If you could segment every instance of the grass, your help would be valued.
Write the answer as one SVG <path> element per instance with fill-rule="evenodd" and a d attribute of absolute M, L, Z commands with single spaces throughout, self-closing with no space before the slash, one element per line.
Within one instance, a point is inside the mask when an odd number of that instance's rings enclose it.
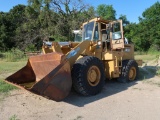
<path fill-rule="evenodd" d="M 17 49 L 12 49 L 11 51 L 5 52 L 0 52 L 0 101 L 2 101 L 7 94 L 8 96 L 8 92 L 14 89 L 18 89 L 16 87 L 5 82 L 4 83 L 5 78 L 14 73 L 21 68 L 26 65 L 27 61 L 27 58 L 25 54 L 21 51 Z M 16 116 L 14 116 L 10 119 L 13 120 L 17 119 L 16 118 Z"/>
<path fill-rule="evenodd" d="M 14 115 L 10 117 L 9 120 L 19 120 L 17 117 L 17 115 Z"/>
<path fill-rule="evenodd" d="M 80 120 L 84 117 L 80 116 L 76 116 L 78 117 L 73 120 Z"/>
<path fill-rule="evenodd" d="M 143 55 L 135 55 L 135 59 L 142 59 L 143 61 L 147 61 L 152 60 L 157 58 L 157 55 L 153 55 L 147 54 L 148 55 L 145 54 Z"/>
<path fill-rule="evenodd" d="M 142 52 L 135 52 L 135 59 L 142 59 L 144 61 L 149 61 L 155 59 L 155 60 L 159 58 L 157 57 L 160 57 L 160 52 L 156 51 L 158 52 L 144 52 L 146 53 Z"/>
<path fill-rule="evenodd" d="M 151 51 L 145 52 L 137 51 L 133 53 L 136 55 L 160 55 L 160 52 L 158 51 Z"/>
<path fill-rule="evenodd" d="M 0 75 L 8 73 L 12 73 L 16 71 L 26 64 L 26 61 L 14 62 L 10 62 L 0 61 Z M 0 77 L 1 79 L 1 75 Z"/>
<path fill-rule="evenodd" d="M 15 89 L 16 89 L 16 87 L 11 85 L 7 83 L 2 80 L 0 80 L 0 93 L 7 93 L 12 90 Z"/>
<path fill-rule="evenodd" d="M 6 77 L 7 77 L 21 68 L 26 64 L 26 61 L 16 62 L 8 62 L 0 61 L 0 93 L 6 93 L 14 89 L 15 89 L 17 88 L 3 81 Z"/>
<path fill-rule="evenodd" d="M 160 51 L 148 51 L 148 54 L 155 55 L 160 55 Z"/>

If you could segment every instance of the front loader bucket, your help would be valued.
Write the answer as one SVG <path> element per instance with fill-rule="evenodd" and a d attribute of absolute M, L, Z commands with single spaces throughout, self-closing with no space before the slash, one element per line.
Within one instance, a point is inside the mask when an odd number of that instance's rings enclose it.
<path fill-rule="evenodd" d="M 49 54 L 34 56 L 30 57 L 26 66 L 21 69 L 12 75 L 6 78 L 6 81 L 14 85 L 40 95 L 45 96 L 56 101 L 59 101 L 65 98 L 69 93 L 71 89 L 72 84 L 70 68 L 70 65 L 68 61 L 65 61 L 61 62 L 63 55 L 58 53 L 49 53 Z"/>

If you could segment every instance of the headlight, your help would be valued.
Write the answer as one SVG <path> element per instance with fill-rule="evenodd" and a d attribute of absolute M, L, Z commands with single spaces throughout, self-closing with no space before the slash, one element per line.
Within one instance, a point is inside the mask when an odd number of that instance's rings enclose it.
<path fill-rule="evenodd" d="M 99 42 L 96 44 L 101 45 L 101 41 L 97 41 Z"/>

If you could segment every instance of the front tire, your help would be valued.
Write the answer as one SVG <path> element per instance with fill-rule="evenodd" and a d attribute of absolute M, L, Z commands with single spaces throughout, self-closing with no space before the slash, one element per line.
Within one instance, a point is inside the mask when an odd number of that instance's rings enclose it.
<path fill-rule="evenodd" d="M 77 61 L 76 62 L 73 66 L 72 71 L 72 75 L 73 87 L 75 90 L 77 92 L 81 94 L 86 96 L 98 94 L 102 89 L 104 84 L 105 77 L 104 73 L 104 69 L 103 64 L 98 58 L 90 56 L 86 56 L 82 58 L 81 58 Z"/>

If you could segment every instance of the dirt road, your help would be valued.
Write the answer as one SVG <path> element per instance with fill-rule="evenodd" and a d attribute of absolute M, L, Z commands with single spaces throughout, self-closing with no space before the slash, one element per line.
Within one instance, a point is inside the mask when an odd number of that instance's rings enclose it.
<path fill-rule="evenodd" d="M 101 93 L 95 96 L 89 97 L 78 96 L 75 92 L 71 92 L 71 93 L 64 101 L 60 102 L 56 102 L 27 92 L 23 90 L 16 90 L 11 92 L 9 96 L 4 99 L 0 104 L 0 118 L 3 120 L 7 120 L 13 118 L 24 120 L 143 120 L 141 119 L 150 120 L 160 120 L 160 86 L 159 77 L 155 76 L 149 76 L 146 79 L 126 84 L 119 83 L 115 81 L 106 82 L 105 86 Z"/>

